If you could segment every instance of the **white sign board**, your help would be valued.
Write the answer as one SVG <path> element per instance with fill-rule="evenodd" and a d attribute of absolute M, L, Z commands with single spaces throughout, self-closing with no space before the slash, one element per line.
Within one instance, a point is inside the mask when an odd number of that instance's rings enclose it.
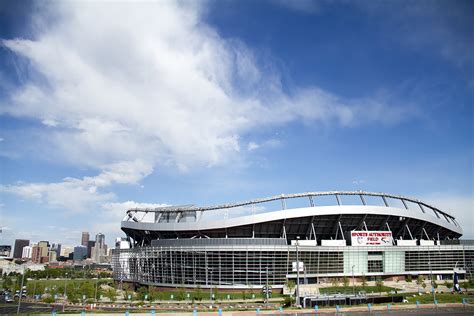
<path fill-rule="evenodd" d="M 388 231 L 351 231 L 351 240 L 352 246 L 368 246 L 372 245 L 383 246 L 392 246 L 393 242 L 392 232 Z"/>
<path fill-rule="evenodd" d="M 292 270 L 293 272 L 297 272 L 297 266 L 300 272 L 304 272 L 304 263 L 302 262 L 292 262 Z M 300 264 L 297 264 L 298 263 Z"/>

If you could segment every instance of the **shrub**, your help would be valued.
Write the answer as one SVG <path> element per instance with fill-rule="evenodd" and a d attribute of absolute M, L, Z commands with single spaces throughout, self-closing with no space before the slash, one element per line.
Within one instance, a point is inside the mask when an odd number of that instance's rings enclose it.
<path fill-rule="evenodd" d="M 48 303 L 50 304 L 55 302 L 54 298 L 50 296 L 46 297 L 45 296 L 42 300 L 44 301 L 42 302 Z"/>
<path fill-rule="evenodd" d="M 346 276 L 344 276 L 343 281 L 343 286 L 345 289 L 348 288 L 349 284 L 349 278 Z"/>
<path fill-rule="evenodd" d="M 383 289 L 384 284 L 383 280 L 379 279 L 376 282 L 376 286 L 379 293 L 381 294 Z"/>
<path fill-rule="evenodd" d="M 411 283 L 412 281 L 412 276 L 410 275 L 408 275 L 406 279 L 406 282 Z"/>
<path fill-rule="evenodd" d="M 288 307 L 292 306 L 295 302 L 295 298 L 291 296 L 286 296 L 284 302 L 284 307 Z"/>

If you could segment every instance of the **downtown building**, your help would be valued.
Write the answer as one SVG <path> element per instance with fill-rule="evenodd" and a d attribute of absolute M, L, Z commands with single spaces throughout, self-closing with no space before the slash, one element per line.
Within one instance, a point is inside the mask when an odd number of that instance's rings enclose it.
<path fill-rule="evenodd" d="M 474 242 L 459 239 L 463 233 L 461 226 L 452 214 L 416 199 L 382 193 L 334 191 L 281 195 L 238 203 L 205 207 L 187 206 L 174 206 L 149 209 L 130 209 L 120 225 L 128 238 L 118 240 L 112 256 L 113 275 L 116 280 L 137 284 L 167 287 L 236 288 L 260 287 L 269 283 L 275 288 L 282 288 L 288 279 L 296 281 L 298 267 L 301 284 L 327 283 L 346 277 L 371 280 L 402 280 L 420 275 L 440 280 L 452 278 L 455 271 L 461 279 L 471 278 L 474 260 Z"/>

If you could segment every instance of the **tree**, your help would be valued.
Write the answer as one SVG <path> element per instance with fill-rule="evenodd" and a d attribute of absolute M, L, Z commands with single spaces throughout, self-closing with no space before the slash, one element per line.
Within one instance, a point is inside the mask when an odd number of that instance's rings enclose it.
<path fill-rule="evenodd" d="M 408 275 L 406 279 L 406 282 L 411 283 L 412 281 L 412 276 L 410 275 Z"/>
<path fill-rule="evenodd" d="M 332 282 L 332 286 L 336 288 L 340 287 L 339 286 L 339 280 L 336 278 L 334 278 Z"/>
<path fill-rule="evenodd" d="M 365 290 L 367 286 L 367 279 L 364 273 L 362 276 L 362 288 Z"/>
<path fill-rule="evenodd" d="M 420 292 L 419 286 L 420 287 L 424 282 L 424 278 L 420 275 L 418 275 L 416 282 L 416 283 L 418 286 L 418 292 Z"/>
<path fill-rule="evenodd" d="M 195 295 L 196 296 L 196 300 L 201 301 L 202 299 L 202 291 L 200 286 L 198 284 L 197 289 Z"/>
<path fill-rule="evenodd" d="M 453 283 L 448 281 L 447 279 L 444 284 L 448 289 L 452 288 L 453 287 Z"/>
<path fill-rule="evenodd" d="M 293 295 L 293 290 L 295 289 L 296 285 L 296 283 L 292 280 L 287 279 L 285 285 Z"/>
<path fill-rule="evenodd" d="M 146 287 L 140 287 L 137 292 L 138 292 L 138 296 L 139 300 L 145 300 L 145 296 L 147 295 L 147 291 L 148 292 Z"/>
<path fill-rule="evenodd" d="M 376 287 L 380 294 L 381 294 L 384 286 L 384 283 L 382 279 L 378 279 L 377 281 L 376 279 Z"/>
<path fill-rule="evenodd" d="M 10 277 L 9 276 L 5 276 L 4 279 L 3 283 L 3 287 L 7 289 L 12 288 L 10 287 L 14 284 L 13 283 Z"/>
<path fill-rule="evenodd" d="M 105 296 L 111 301 L 109 302 L 114 302 L 116 301 L 117 291 L 113 288 L 108 288 L 106 292 L 105 291 Z"/>
<path fill-rule="evenodd" d="M 344 289 L 347 289 L 349 285 L 349 278 L 346 276 L 344 276 L 343 279 L 343 285 Z"/>

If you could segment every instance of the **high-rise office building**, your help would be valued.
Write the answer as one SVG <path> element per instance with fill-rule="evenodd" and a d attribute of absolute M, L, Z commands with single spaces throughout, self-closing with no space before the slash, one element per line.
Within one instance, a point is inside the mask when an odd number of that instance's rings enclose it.
<path fill-rule="evenodd" d="M 104 234 L 100 233 L 96 235 L 95 245 L 96 246 L 92 247 L 91 253 L 91 257 L 94 262 L 99 263 L 104 263 L 108 261 L 107 250 L 107 246 L 105 243 L 105 238 Z"/>
<path fill-rule="evenodd" d="M 30 246 L 25 246 L 23 249 L 22 254 L 22 258 L 25 259 L 31 259 L 32 257 L 32 247 Z"/>
<path fill-rule="evenodd" d="M 88 242 L 87 251 L 87 258 L 91 258 L 92 256 L 92 249 L 95 245 L 95 241 L 90 241 Z"/>
<path fill-rule="evenodd" d="M 60 257 L 61 249 L 61 244 L 55 244 L 53 243 L 51 247 L 51 251 L 55 251 L 56 253 L 56 257 L 58 258 Z"/>
<path fill-rule="evenodd" d="M 101 248 L 103 248 L 105 245 L 105 235 L 101 233 L 98 233 L 96 236 L 95 244 L 97 247 L 97 245 Z"/>
<path fill-rule="evenodd" d="M 40 241 L 38 244 L 32 247 L 32 261 L 36 263 L 45 263 L 49 261 L 49 257 L 48 253 L 49 249 L 49 242 L 45 241 Z"/>
<path fill-rule="evenodd" d="M 65 245 L 66 246 L 62 246 L 60 252 L 60 256 L 67 257 L 69 256 L 69 254 L 74 252 L 74 247 Z"/>
<path fill-rule="evenodd" d="M 88 245 L 88 244 L 90 237 L 89 232 L 82 232 L 82 234 L 81 245 L 87 247 Z"/>
<path fill-rule="evenodd" d="M 29 240 L 21 239 L 16 239 L 15 242 L 13 256 L 13 258 L 17 258 L 19 259 L 22 257 L 22 253 L 23 249 L 25 246 L 29 246 Z"/>
<path fill-rule="evenodd" d="M 74 261 L 81 261 L 85 259 L 86 259 L 87 255 L 87 247 L 80 245 L 82 246 L 78 246 L 74 247 L 74 253 L 73 257 Z"/>

